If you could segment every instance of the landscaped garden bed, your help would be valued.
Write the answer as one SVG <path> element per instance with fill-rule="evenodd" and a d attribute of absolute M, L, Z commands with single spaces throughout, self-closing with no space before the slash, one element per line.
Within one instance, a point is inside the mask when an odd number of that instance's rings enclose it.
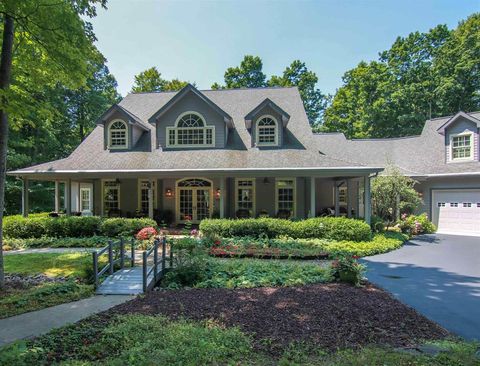
<path fill-rule="evenodd" d="M 298 287 L 240 289 L 194 289 L 152 292 L 73 325 L 55 330 L 46 335 L 0 349 L 0 363 L 11 365 L 29 364 L 44 365 L 65 361 L 69 364 L 141 365 L 150 364 L 194 365 L 226 364 L 245 365 L 436 365 L 475 365 L 477 344 L 444 340 L 450 336 L 448 332 L 401 303 L 382 290 L 370 285 L 360 288 L 339 284 L 316 284 Z M 395 348 L 415 346 L 426 341 L 433 342 L 448 351 L 436 356 L 412 354 Z"/>
<path fill-rule="evenodd" d="M 89 272 L 91 265 L 91 256 L 86 253 L 67 253 L 63 254 L 53 253 L 43 254 L 22 254 L 8 255 L 4 257 L 6 277 L 6 288 L 0 292 L 0 318 L 3 318 L 64 303 L 81 299 L 93 295 L 93 287 L 90 283 Z"/>

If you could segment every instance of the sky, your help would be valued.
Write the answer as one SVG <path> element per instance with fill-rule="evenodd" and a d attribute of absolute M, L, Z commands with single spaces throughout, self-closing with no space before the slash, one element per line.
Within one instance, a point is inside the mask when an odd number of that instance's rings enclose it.
<path fill-rule="evenodd" d="M 376 59 L 379 52 L 388 49 L 398 36 L 405 36 L 414 31 L 424 32 L 439 24 L 446 24 L 451 28 L 455 28 L 459 21 L 480 10 L 480 0 L 320 0 L 314 1 L 292 0 L 228 0 L 218 1 L 196 0 L 192 1 L 134 0 L 108 0 L 108 10 L 100 10 L 92 21 L 98 41 L 97 46 L 107 59 L 109 69 L 117 79 L 120 93 L 125 96 L 131 89 L 135 75 L 155 65 L 165 79 L 177 78 L 195 83 L 201 89 L 209 89 L 214 82 L 223 82 L 224 71 L 229 67 L 238 65 L 246 54 L 260 56 L 263 62 L 263 69 L 269 78 L 272 74 L 279 75 L 295 58 L 303 61 L 319 78 L 318 87 L 325 93 L 334 93 L 342 84 L 342 75 L 363 60 L 368 61 Z"/>

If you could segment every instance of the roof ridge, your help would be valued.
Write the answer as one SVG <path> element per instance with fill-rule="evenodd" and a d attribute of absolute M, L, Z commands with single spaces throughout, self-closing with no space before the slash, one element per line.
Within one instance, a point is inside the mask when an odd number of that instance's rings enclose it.
<path fill-rule="evenodd" d="M 197 89 L 198 91 L 203 92 L 208 92 L 210 91 L 214 92 L 237 91 L 254 90 L 277 89 L 288 89 L 299 88 L 296 86 L 267 86 L 263 87 L 259 87 L 251 88 L 246 87 L 238 88 L 213 89 Z M 130 95 L 153 94 L 162 94 L 177 93 L 181 90 L 177 91 L 163 91 L 141 92 L 128 92 L 126 96 Z"/>
<path fill-rule="evenodd" d="M 417 135 L 403 136 L 398 137 L 382 138 L 366 138 L 346 139 L 349 141 L 387 141 L 398 140 L 414 138 L 418 138 L 422 136 L 421 134 Z"/>

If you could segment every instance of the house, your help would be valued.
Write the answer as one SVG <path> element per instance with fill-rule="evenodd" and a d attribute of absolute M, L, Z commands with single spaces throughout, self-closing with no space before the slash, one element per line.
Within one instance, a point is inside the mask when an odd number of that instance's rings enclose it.
<path fill-rule="evenodd" d="M 190 84 L 178 92 L 144 93 L 130 94 L 103 114 L 92 132 L 69 157 L 8 173 L 24 179 L 23 211 L 28 213 L 28 180 L 50 180 L 56 183 L 55 203 L 57 211 L 63 206 L 68 214 L 75 213 L 130 217 L 140 215 L 165 219 L 170 213 L 174 223 L 198 222 L 207 217 L 256 217 L 261 215 L 302 218 L 327 214 L 342 215 L 370 220 L 370 179 L 383 171 L 387 164 L 395 164 L 405 173 L 419 181 L 417 188 L 423 195 L 425 205 L 422 209 L 431 214 L 442 230 L 458 232 L 480 232 L 480 170 L 478 133 L 480 125 L 480 113 L 468 114 L 461 112 L 455 116 L 427 121 L 421 135 L 407 138 L 378 140 L 347 140 L 343 134 L 313 134 L 297 88 L 268 88 L 200 91 Z"/>
<path fill-rule="evenodd" d="M 426 212 L 438 228 L 439 232 L 458 234 L 480 234 L 480 148 L 479 144 L 480 112 L 470 113 L 460 112 L 453 116 L 432 119 L 426 121 L 421 134 L 416 136 L 398 138 L 347 140 L 343 134 L 316 134 L 317 146 L 327 156 L 375 166 L 395 165 L 401 172 L 417 181 L 415 188 L 423 198 L 422 212 Z"/>

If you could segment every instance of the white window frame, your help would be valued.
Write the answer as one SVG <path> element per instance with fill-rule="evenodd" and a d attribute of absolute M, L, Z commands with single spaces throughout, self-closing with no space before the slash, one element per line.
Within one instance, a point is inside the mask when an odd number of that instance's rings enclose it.
<path fill-rule="evenodd" d="M 120 210 L 121 208 L 121 186 L 119 182 L 118 182 L 114 179 L 103 179 L 102 182 L 102 199 L 101 203 L 102 215 L 105 215 L 106 210 L 105 209 L 105 183 L 110 182 L 115 182 L 117 186 L 118 192 L 118 205 L 117 209 Z"/>
<path fill-rule="evenodd" d="M 254 178 L 236 178 L 235 181 L 235 212 L 236 212 L 240 209 L 244 209 L 239 207 L 238 194 L 239 189 L 245 188 L 241 186 L 239 184 L 240 181 L 248 181 L 252 183 L 251 187 L 252 191 L 252 206 L 251 213 L 252 217 L 255 217 L 256 211 L 256 179 Z"/>
<path fill-rule="evenodd" d="M 188 111 L 179 115 L 176 121 L 174 127 L 166 127 L 166 147 L 171 148 L 182 148 L 215 147 L 215 126 L 207 125 L 205 118 L 199 113 L 194 111 Z M 203 136 L 204 144 L 178 144 L 178 130 L 202 130 Z M 203 121 L 204 127 L 178 127 L 178 124 L 183 117 L 189 114 L 193 114 L 199 117 Z M 211 143 L 207 143 L 207 131 L 210 131 L 211 135 Z M 170 134 L 173 130 L 174 137 L 174 141 L 173 145 L 170 141 Z"/>
<path fill-rule="evenodd" d="M 263 115 L 256 120 L 255 127 L 255 142 L 256 146 L 278 146 L 279 136 L 279 124 L 276 118 L 270 115 Z M 275 125 L 275 138 L 274 136 L 275 141 L 273 142 L 260 142 L 259 139 L 260 135 L 259 132 L 261 128 L 267 128 L 267 126 L 259 126 L 259 122 L 264 118 L 268 118 L 274 121 Z"/>
<path fill-rule="evenodd" d="M 278 182 L 280 181 L 289 180 L 293 181 L 293 211 L 291 217 L 296 217 L 297 207 L 296 185 L 296 178 L 292 177 L 280 177 L 275 179 L 275 214 L 277 214 L 279 210 L 279 196 L 278 192 L 280 188 L 284 188 L 278 186 Z"/>
<path fill-rule="evenodd" d="M 453 161 L 467 161 L 474 160 L 474 136 L 473 132 L 469 131 L 470 132 L 463 132 L 458 134 L 454 134 L 450 135 L 450 160 Z M 454 158 L 454 148 L 453 144 L 454 138 L 458 137 L 462 137 L 465 136 L 469 136 L 470 138 L 470 157 Z"/>
<path fill-rule="evenodd" d="M 110 150 L 123 149 L 128 149 L 129 133 L 128 123 L 121 119 L 116 119 L 111 121 L 108 125 L 107 134 L 108 132 L 108 149 Z M 122 122 L 125 126 L 125 143 L 124 145 L 120 145 L 112 146 L 112 125 L 117 122 Z"/>
<path fill-rule="evenodd" d="M 91 212 L 93 211 L 93 207 L 92 192 L 92 188 L 90 187 L 80 187 L 79 192 L 79 211 L 82 212 L 84 211 Z M 88 210 L 85 210 L 84 206 L 83 208 L 83 196 L 82 196 L 84 191 L 87 191 L 89 196 L 88 197 L 88 204 L 89 206 Z"/>
<path fill-rule="evenodd" d="M 153 208 L 156 209 L 157 207 L 157 193 L 158 189 L 157 188 L 157 184 L 156 180 L 142 179 L 138 179 L 137 190 L 138 195 L 137 206 L 138 211 L 142 211 L 142 197 L 141 192 L 143 183 L 148 183 L 152 182 L 153 184 Z M 147 213 L 148 215 L 148 210 Z"/>

